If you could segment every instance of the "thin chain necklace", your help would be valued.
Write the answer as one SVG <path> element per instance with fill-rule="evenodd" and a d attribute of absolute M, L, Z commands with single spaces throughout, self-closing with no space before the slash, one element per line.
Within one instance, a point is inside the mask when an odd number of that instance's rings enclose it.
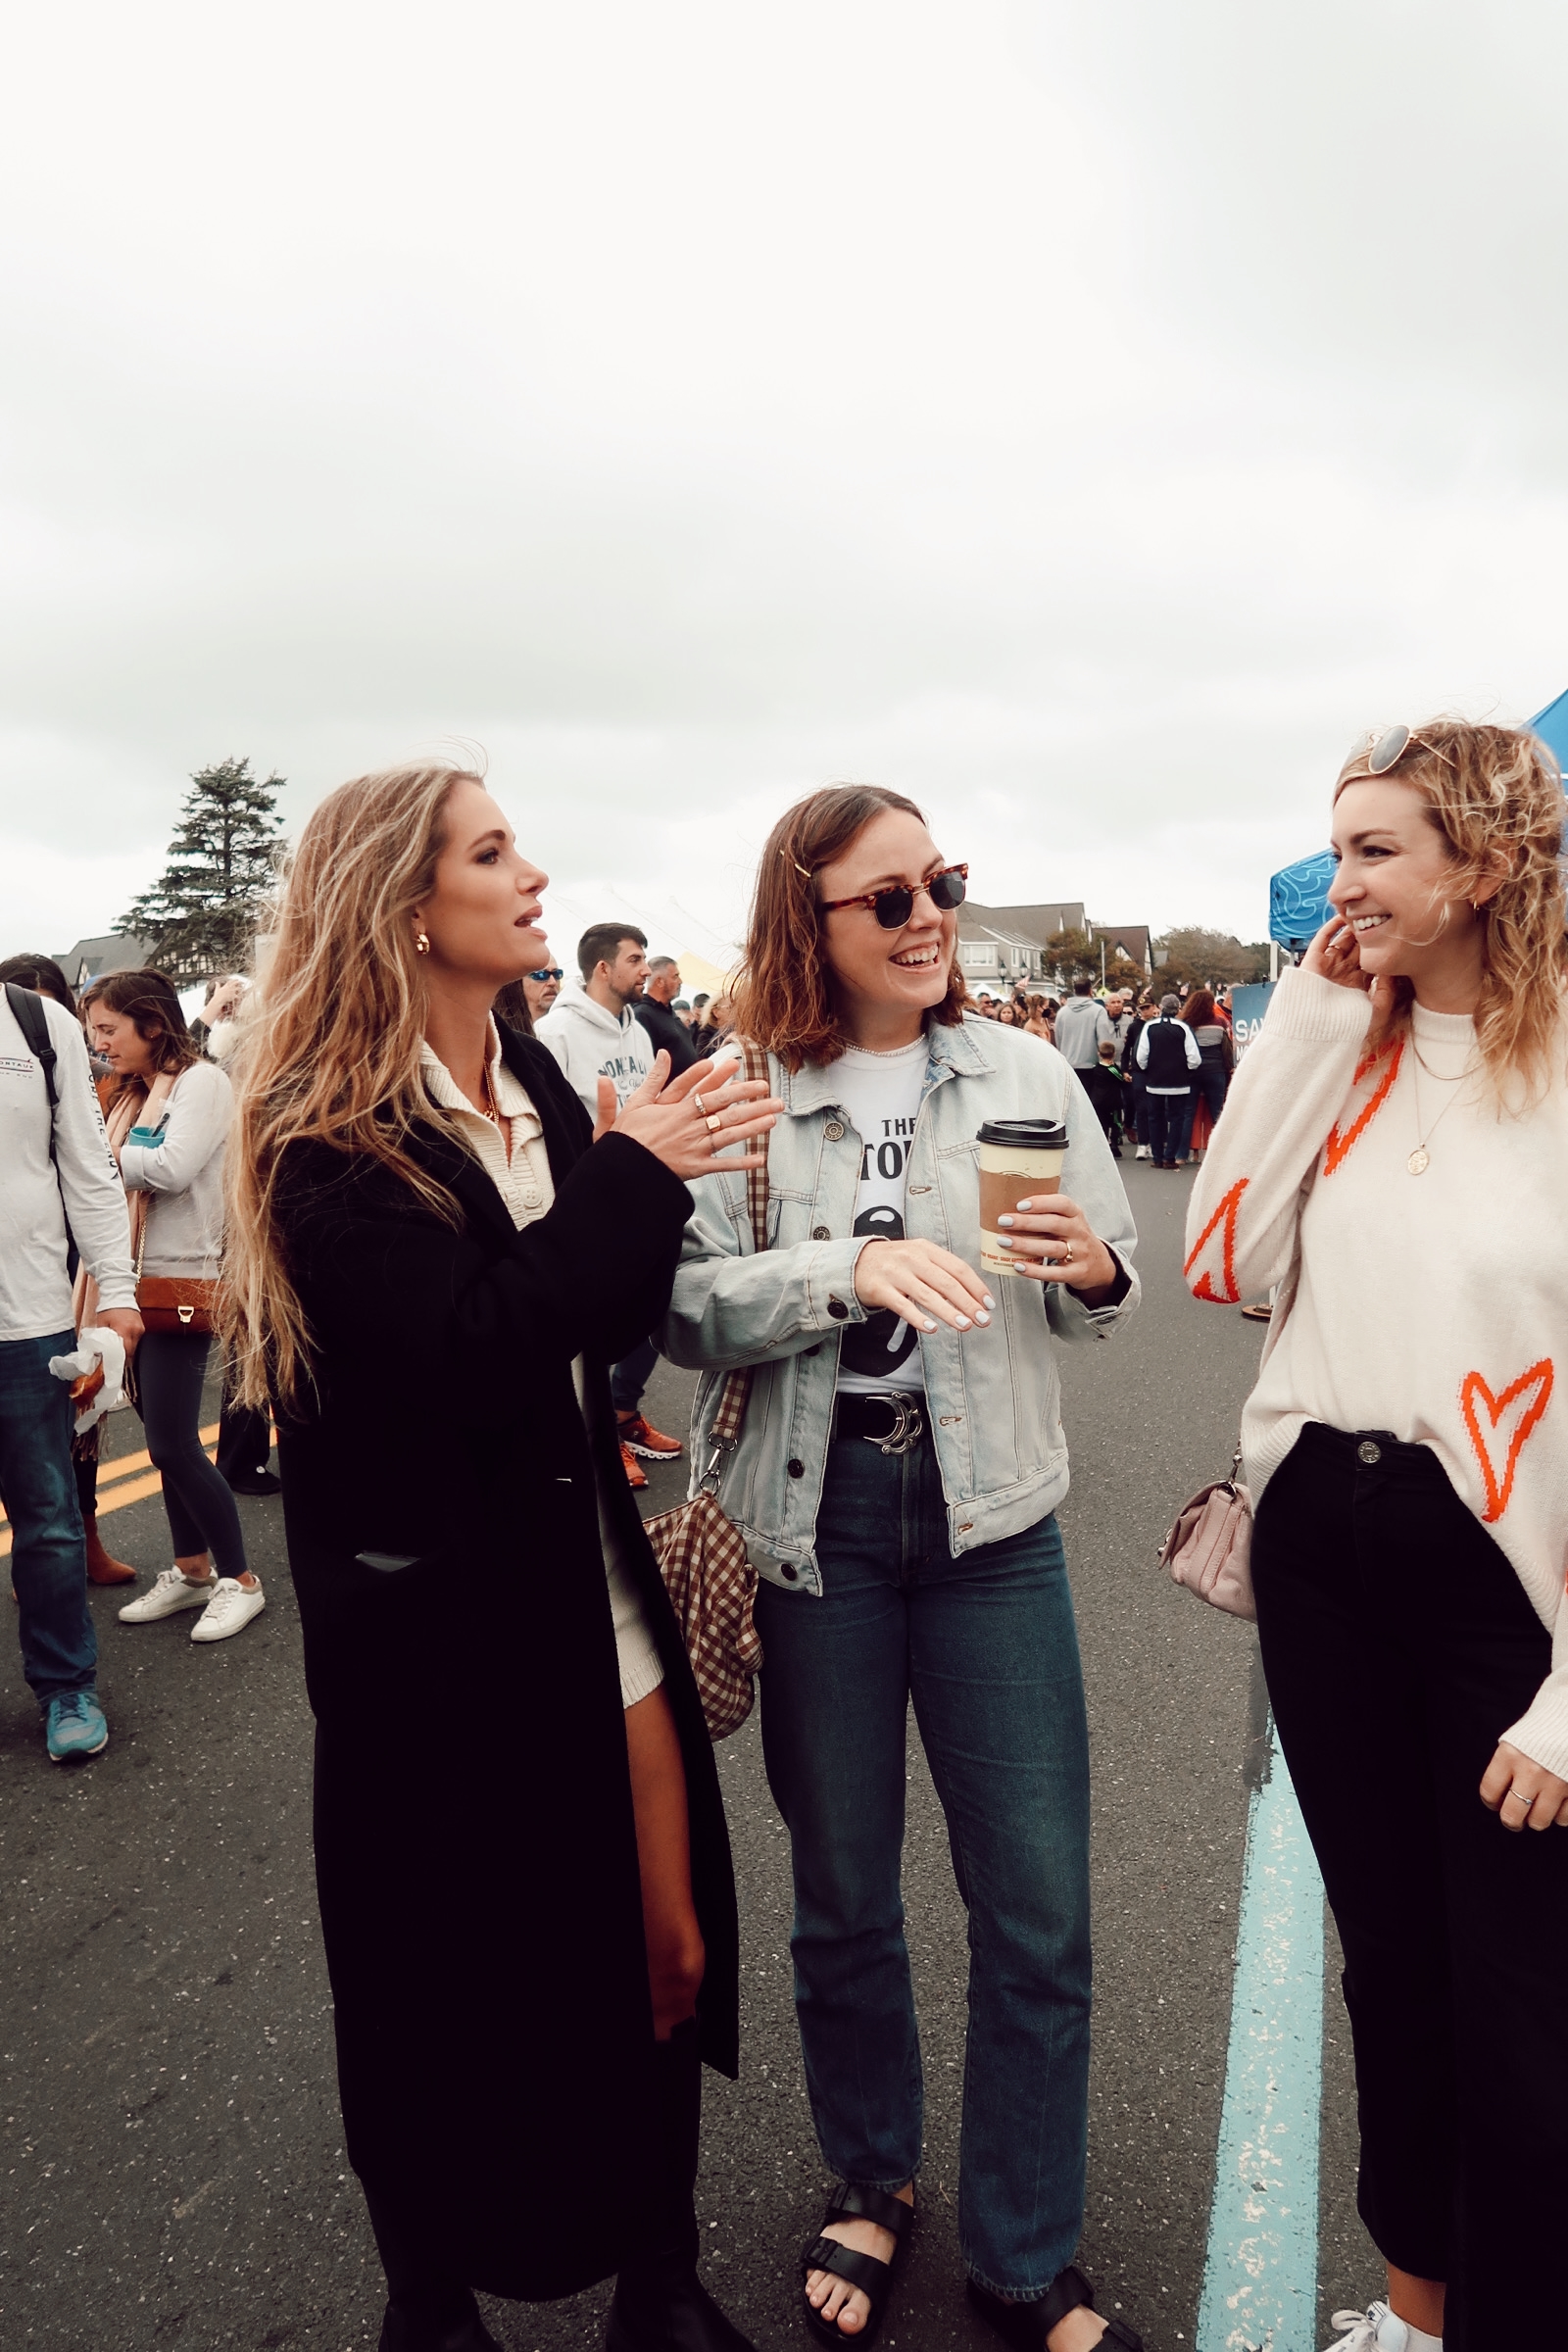
<path fill-rule="evenodd" d="M 1412 1069 L 1412 1091 L 1417 1130 L 1417 1144 L 1406 1159 L 1407 1171 L 1414 1177 L 1425 1172 L 1430 1163 L 1430 1154 L 1426 1147 L 1448 1110 L 1458 1099 L 1457 1091 L 1451 1095 L 1423 1135 L 1419 1096 L 1419 1080 Z M 1473 1066 L 1473 1053 L 1459 1073 L 1450 1079 L 1433 1071 L 1421 1055 L 1412 1031 L 1410 1041 L 1415 1062 L 1432 1077 L 1458 1087 Z"/>

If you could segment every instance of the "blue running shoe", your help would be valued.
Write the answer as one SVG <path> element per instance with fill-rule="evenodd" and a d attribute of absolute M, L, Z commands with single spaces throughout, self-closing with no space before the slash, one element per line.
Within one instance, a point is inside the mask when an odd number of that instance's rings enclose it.
<path fill-rule="evenodd" d="M 51 1700 L 47 1713 L 47 1748 L 50 1760 L 59 1763 L 99 1754 L 108 1744 L 109 1735 L 107 1723 L 93 1690 L 72 1692 Z"/>

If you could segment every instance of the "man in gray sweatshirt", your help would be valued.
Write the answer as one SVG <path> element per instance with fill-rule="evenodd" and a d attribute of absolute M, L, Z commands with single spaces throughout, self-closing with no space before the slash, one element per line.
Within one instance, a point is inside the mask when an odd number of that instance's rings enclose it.
<path fill-rule="evenodd" d="M 617 1110 L 652 1072 L 656 1049 L 634 1010 L 644 994 L 648 971 L 647 936 L 630 924 L 611 922 L 591 926 L 576 947 L 581 983 L 565 982 L 556 1003 L 536 1026 L 536 1036 L 553 1054 L 597 1125 L 599 1079 L 608 1077 L 614 1086 Z M 618 1422 L 623 1464 L 633 1488 L 647 1487 L 637 1456 L 664 1460 L 681 1454 L 681 1443 L 654 1429 L 640 1410 L 642 1397 L 659 1353 L 652 1338 L 612 1368 L 612 1391 Z"/>

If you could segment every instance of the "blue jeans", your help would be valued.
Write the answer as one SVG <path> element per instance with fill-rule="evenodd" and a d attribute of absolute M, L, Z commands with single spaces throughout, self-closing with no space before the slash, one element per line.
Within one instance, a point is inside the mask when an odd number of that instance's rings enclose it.
<path fill-rule="evenodd" d="M 1176 1094 L 1148 1091 L 1147 1107 L 1151 1151 L 1156 1163 L 1169 1164 L 1187 1157 L 1196 1108 L 1196 1098 L 1190 1088 Z"/>
<path fill-rule="evenodd" d="M 958 2204 L 959 2244 L 971 2276 L 997 2293 L 1037 2300 L 1072 2257 L 1082 2226 L 1091 2006 L 1087 1732 L 1075 1625 L 1059 1532 L 1053 1516 L 1014 1538 L 952 1558 L 939 1470 L 929 1435 L 901 1458 L 857 1436 L 831 1441 L 817 1530 L 820 1598 L 760 1585 L 755 1611 L 763 1645 L 761 1727 L 768 1781 L 793 1841 L 795 1995 L 813 2119 L 826 2165 L 839 2178 L 891 2190 L 916 2175 L 923 2150 L 921 2066 L 900 1890 L 909 1698 L 946 1818 L 957 1886 L 967 1911 L 970 1965 Z"/>
<path fill-rule="evenodd" d="M 74 1349 L 75 1332 L 69 1329 L 47 1338 L 0 1343 L 0 1489 L 13 1529 L 11 1575 L 17 1592 L 24 1674 L 42 1708 L 58 1695 L 95 1689 L 96 1634 L 88 1603 L 83 1532 L 71 1450 L 74 1414 L 68 1384 L 49 1373 L 49 1358 Z"/>
<path fill-rule="evenodd" d="M 642 1396 L 657 1363 L 659 1351 L 656 1344 L 651 1337 L 611 1368 L 611 1384 L 613 1406 L 617 1413 L 632 1413 L 639 1409 Z"/>

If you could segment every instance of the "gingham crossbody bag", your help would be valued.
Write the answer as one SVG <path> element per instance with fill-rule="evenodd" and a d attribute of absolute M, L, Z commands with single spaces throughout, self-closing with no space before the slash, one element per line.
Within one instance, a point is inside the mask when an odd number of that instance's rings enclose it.
<path fill-rule="evenodd" d="M 710 1738 L 716 1741 L 738 1730 L 751 1713 L 762 1651 L 753 1615 L 758 1577 L 744 1539 L 720 1508 L 714 1491 L 721 1461 L 740 1440 L 755 1371 L 743 1365 L 725 1376 L 710 1431 L 711 1452 L 697 1493 L 689 1501 L 645 1523 L 647 1532 L 687 1648 Z M 766 1165 L 747 1171 L 748 1207 L 756 1250 L 766 1250 L 768 1183 Z M 744 1076 L 767 1082 L 766 1057 L 749 1042 L 743 1048 Z"/>

